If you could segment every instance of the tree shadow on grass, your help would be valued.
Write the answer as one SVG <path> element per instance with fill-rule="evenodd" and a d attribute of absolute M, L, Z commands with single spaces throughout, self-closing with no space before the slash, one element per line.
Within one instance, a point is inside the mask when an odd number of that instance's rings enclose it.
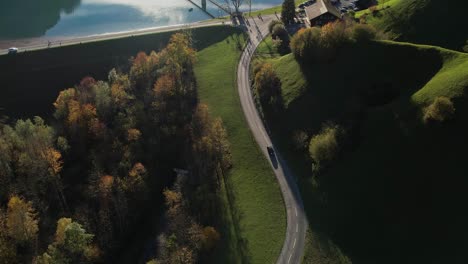
<path fill-rule="evenodd" d="M 467 219 L 466 213 L 457 210 L 467 198 L 458 186 L 466 186 L 467 180 L 461 168 L 464 146 L 462 136 L 467 133 L 467 127 L 460 121 L 458 128 L 433 130 L 418 125 L 418 108 L 411 103 L 411 95 L 425 85 L 442 68 L 442 60 L 439 51 L 432 49 L 421 49 L 417 47 L 375 42 L 363 47 L 359 50 L 346 48 L 338 53 L 339 59 L 324 63 L 317 63 L 301 69 L 309 85 L 308 90 L 291 102 L 283 115 L 272 121 L 275 137 L 288 155 L 288 161 L 299 175 L 303 175 L 299 180 L 310 228 L 313 232 L 321 234 L 327 241 L 332 241 L 340 250 L 335 257 L 339 259 L 341 254 L 348 256 L 355 263 L 421 263 L 422 259 L 430 260 L 430 251 L 439 252 L 434 259 L 448 257 L 456 263 L 462 263 L 459 250 L 452 255 L 448 253 L 450 248 L 459 248 L 466 244 L 456 233 L 467 234 L 466 228 L 459 224 Z M 360 119 L 351 138 L 354 144 L 334 166 L 320 175 L 315 182 L 310 178 L 311 172 L 310 162 L 305 155 L 292 151 L 289 141 L 292 131 L 298 130 L 307 131 L 309 135 L 317 133 L 325 121 L 333 120 L 345 125 L 353 118 Z M 360 105 L 357 116 L 353 116 L 348 106 L 349 100 L 357 97 Z M 433 142 L 442 139 L 446 141 L 441 145 Z M 387 93 L 389 89 L 396 89 L 398 93 Z M 444 191 L 439 190 L 438 183 L 443 187 Z M 451 241 L 444 244 L 439 241 Z"/>
<path fill-rule="evenodd" d="M 76 85 L 84 76 L 91 76 L 98 80 L 106 80 L 109 72 L 112 68 L 127 67 L 129 58 L 141 51 L 147 52 L 158 51 L 165 47 L 174 31 L 145 35 L 93 42 L 17 54 L 13 56 L 0 56 L 0 72 L 2 72 L 0 106 L 4 110 L 4 114 L 14 119 L 41 116 L 45 118 L 50 117 L 53 111 L 52 105 L 60 91 Z M 242 33 L 240 29 L 227 26 L 213 26 L 209 27 L 191 29 L 195 49 L 200 50 L 223 40 L 234 33 Z"/>
<path fill-rule="evenodd" d="M 226 213 L 220 213 L 223 217 L 218 224 L 223 227 L 224 233 L 223 231 L 224 238 L 221 239 L 225 242 L 221 251 L 216 253 L 219 257 L 216 261 L 228 261 L 224 258 L 228 257 L 230 263 L 236 263 L 240 261 L 240 263 L 251 263 L 251 256 L 248 247 L 248 242 L 242 235 L 242 231 L 240 225 L 241 220 L 243 216 L 242 212 L 239 211 L 237 206 L 236 195 L 230 182 L 229 174 L 222 174 L 220 182 L 223 186 L 221 187 L 226 195 L 227 204 L 218 203 L 218 210 L 228 212 Z M 235 241 L 235 245 L 231 246 L 227 243 L 229 241 Z M 220 196 L 224 192 L 220 189 Z M 233 232 L 229 229 L 232 225 Z"/>

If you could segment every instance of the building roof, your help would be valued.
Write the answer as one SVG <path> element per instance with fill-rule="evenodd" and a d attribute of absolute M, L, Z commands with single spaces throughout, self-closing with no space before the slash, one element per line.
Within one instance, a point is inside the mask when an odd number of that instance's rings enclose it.
<path fill-rule="evenodd" d="M 333 6 L 329 0 L 316 0 L 316 2 L 309 6 L 305 6 L 305 11 L 308 18 L 310 20 L 314 19 L 326 13 L 329 13 L 337 17 L 337 18 L 341 18 L 341 14 L 339 10 L 335 7 Z"/>

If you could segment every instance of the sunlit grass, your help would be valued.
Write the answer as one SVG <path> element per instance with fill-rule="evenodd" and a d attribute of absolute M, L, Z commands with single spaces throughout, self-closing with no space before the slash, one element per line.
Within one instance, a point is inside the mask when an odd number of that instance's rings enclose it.
<path fill-rule="evenodd" d="M 286 223 L 285 209 L 279 186 L 270 166 L 257 145 L 248 127 L 241 107 L 237 90 L 236 77 L 236 71 L 240 54 L 237 42 L 244 43 L 244 35 L 238 30 L 229 27 L 219 28 L 231 32 L 230 36 L 219 42 L 199 51 L 195 71 L 199 88 L 199 95 L 202 102 L 208 104 L 211 113 L 222 118 L 227 129 L 233 157 L 233 167 L 230 173 L 226 176 L 227 192 L 223 192 L 223 196 L 226 202 L 233 202 L 233 208 L 227 208 L 224 214 L 233 214 L 225 217 L 231 221 L 230 225 L 224 232 L 229 238 L 213 258 L 212 263 L 274 263 L 279 255 L 284 240 Z"/>

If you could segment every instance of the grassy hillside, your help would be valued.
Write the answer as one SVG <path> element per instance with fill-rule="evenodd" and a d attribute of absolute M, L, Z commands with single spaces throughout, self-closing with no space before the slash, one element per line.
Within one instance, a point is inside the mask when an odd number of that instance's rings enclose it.
<path fill-rule="evenodd" d="M 461 53 L 435 47 L 385 41 L 359 45 L 350 45 L 341 49 L 333 61 L 325 63 L 315 63 L 302 68 L 291 55 L 268 59 L 274 66 L 281 79 L 285 110 L 281 113 L 270 117 L 276 139 L 298 175 L 311 229 L 308 239 L 316 243 L 308 243 L 304 263 L 347 263 L 346 255 L 352 263 L 463 263 L 465 256 L 468 214 L 459 208 L 464 208 L 468 195 L 464 189 L 468 182 L 467 171 L 464 166 L 468 147 L 468 112 L 464 92 L 468 87 L 468 54 Z M 292 134 L 296 131 L 304 131 L 309 137 L 319 132 L 323 124 L 332 121 L 344 127 L 346 131 L 342 154 L 332 166 L 317 177 L 312 177 L 311 162 L 306 149 L 297 152 L 292 146 Z M 452 98 L 456 109 L 455 120 L 439 125 L 424 125 L 421 119 L 421 109 L 440 95 Z"/>
<path fill-rule="evenodd" d="M 454 0 L 450 1 L 438 0 L 392 0 L 387 2 L 384 6 L 392 6 L 379 12 L 375 18 L 368 14 L 369 23 L 373 24 L 379 28 L 392 33 L 398 40 L 416 43 L 435 45 L 457 50 L 460 50 L 468 38 L 468 21 L 466 18 L 466 10 L 468 10 L 468 2 L 463 0 Z"/>
<path fill-rule="evenodd" d="M 221 117 L 227 129 L 232 151 L 234 165 L 225 182 L 226 186 L 223 199 L 233 207 L 226 206 L 225 216 L 227 225 L 223 233 L 225 243 L 207 263 L 274 263 L 280 252 L 284 239 L 286 224 L 286 219 L 284 205 L 278 183 L 268 163 L 258 147 L 249 130 L 242 111 L 237 91 L 236 78 L 236 71 L 240 53 L 236 47 L 239 40 L 243 42 L 243 36 L 238 32 L 198 52 L 198 61 L 195 71 L 199 87 L 199 95 L 202 102 L 208 104 L 213 115 Z"/>
<path fill-rule="evenodd" d="M 269 8 L 263 9 L 264 10 L 259 10 L 251 12 L 251 15 L 254 16 L 258 15 L 259 14 L 264 15 L 268 15 L 275 14 L 275 12 L 278 16 L 281 14 L 282 6 L 280 5 Z M 302 0 L 295 0 L 295 3 L 297 7 L 300 3 L 305 2 Z"/>

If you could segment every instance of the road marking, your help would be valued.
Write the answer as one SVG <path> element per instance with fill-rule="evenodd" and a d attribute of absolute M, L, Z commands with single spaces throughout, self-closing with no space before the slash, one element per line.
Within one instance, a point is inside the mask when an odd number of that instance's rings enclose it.
<path fill-rule="evenodd" d="M 298 224 L 296 224 L 296 234 L 298 231 Z"/>
<path fill-rule="evenodd" d="M 297 208 L 295 208 L 295 214 L 297 218 Z"/>
<path fill-rule="evenodd" d="M 295 247 L 296 243 L 296 239 L 295 237 L 293 245 L 293 250 Z"/>
<path fill-rule="evenodd" d="M 289 264 L 292 256 L 292 252 L 290 256 L 289 255 L 288 264 Z"/>

